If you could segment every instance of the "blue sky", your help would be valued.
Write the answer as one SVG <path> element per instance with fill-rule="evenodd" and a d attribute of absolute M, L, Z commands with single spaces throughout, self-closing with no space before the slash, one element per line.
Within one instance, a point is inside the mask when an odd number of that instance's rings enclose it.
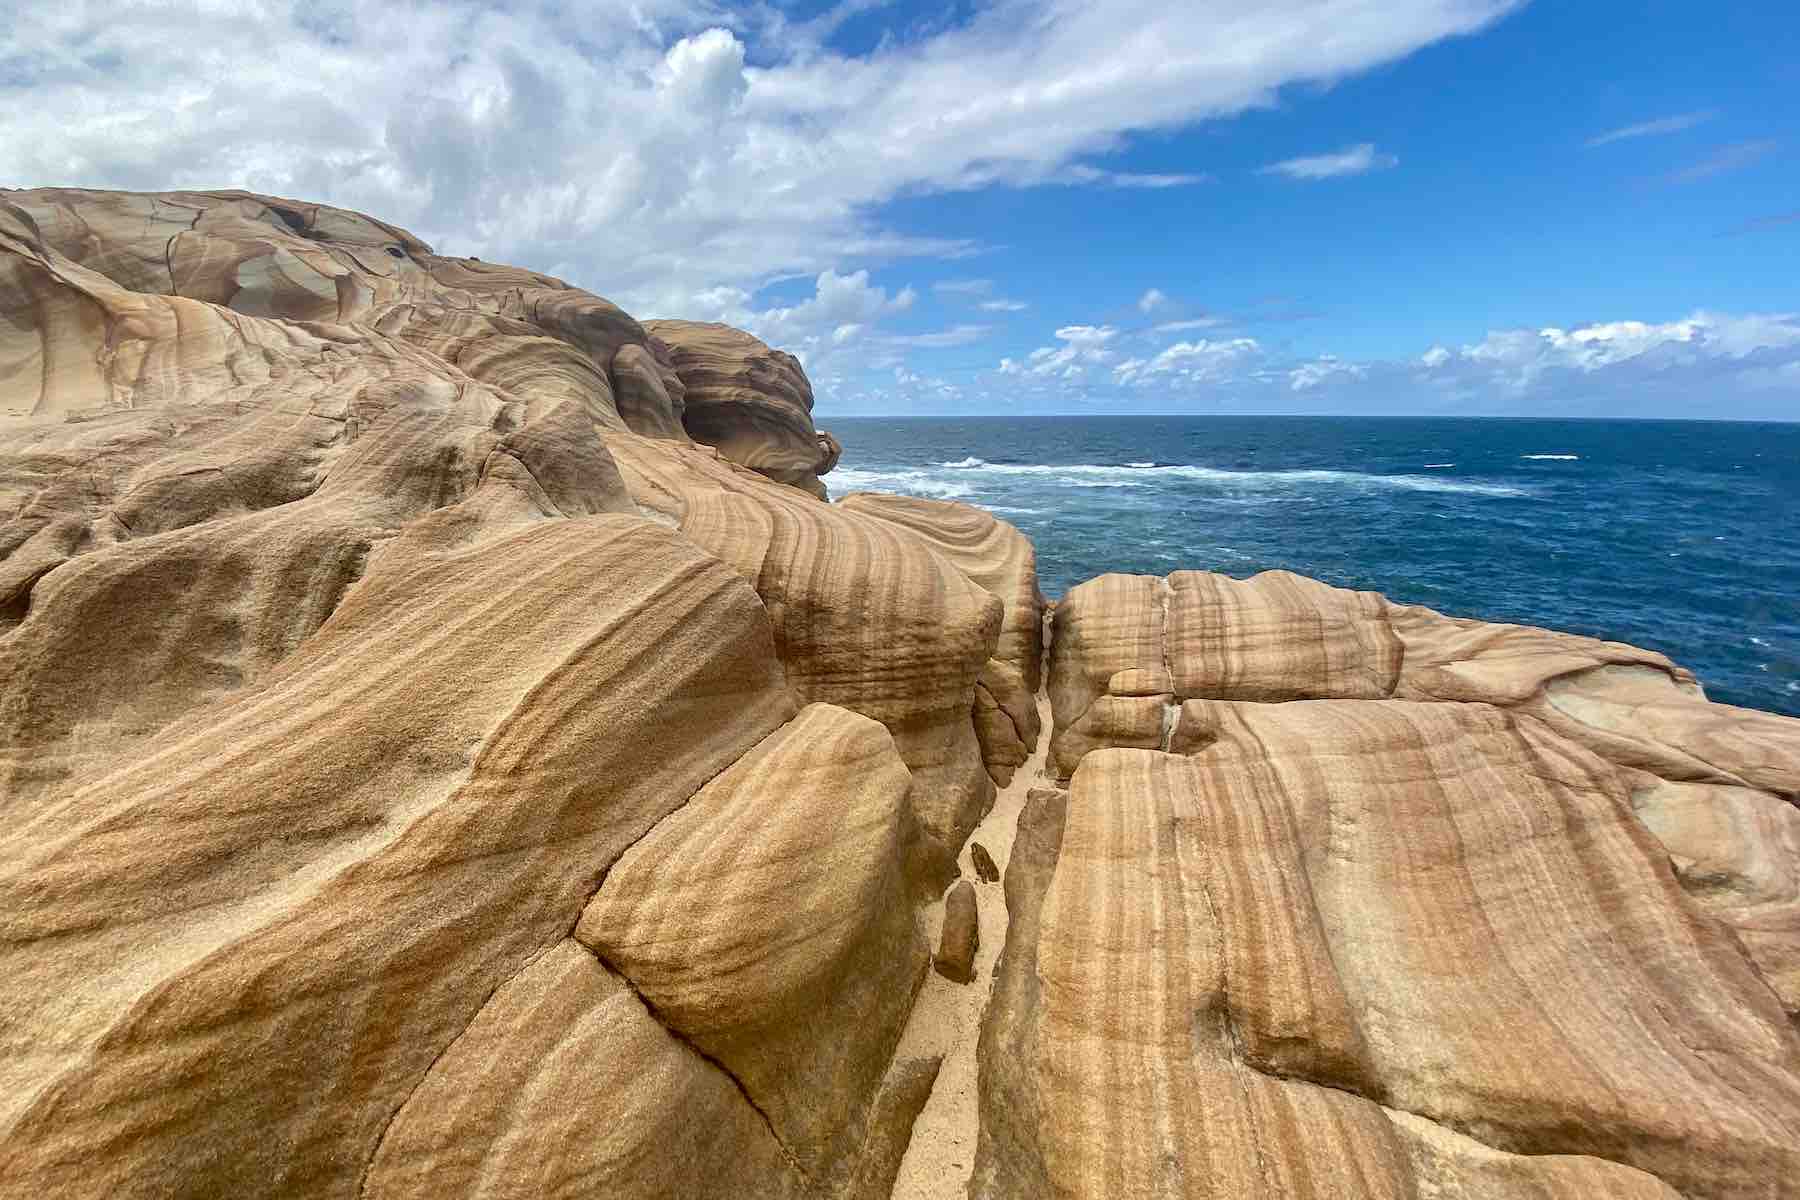
<path fill-rule="evenodd" d="M 243 186 L 341 203 L 408 225 L 445 252 L 478 254 L 558 273 L 643 315 L 732 320 L 803 356 L 823 415 L 859 413 L 1158 412 L 1384 412 L 1800 418 L 1800 24 L 1790 3 L 1514 3 L 1509 0 L 1189 0 L 987 0 L 730 4 L 699 0 L 488 5 L 452 0 L 386 5 L 201 0 L 167 5 L 25 6 L 0 36 L 0 158 L 8 185 Z"/>

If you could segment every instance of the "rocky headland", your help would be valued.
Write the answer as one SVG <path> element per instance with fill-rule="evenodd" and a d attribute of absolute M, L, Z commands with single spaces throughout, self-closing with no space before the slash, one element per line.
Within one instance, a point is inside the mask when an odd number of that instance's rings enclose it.
<path fill-rule="evenodd" d="M 864 493 L 824 502 L 839 444 L 813 424 L 811 386 L 795 358 L 727 326 L 636 320 L 603 299 L 531 271 L 439 255 L 405 231 L 335 208 L 237 192 L 130 193 L 0 190 L 0 1197 L 1186 1197 L 1388 1197 L 1413 1199 L 1800 1198 L 1800 721 L 1709 703 L 1690 674 L 1656 653 L 1567 634 L 1464 620 L 1287 574 L 1102 576 L 1045 605 L 1027 538 L 969 505 Z"/>

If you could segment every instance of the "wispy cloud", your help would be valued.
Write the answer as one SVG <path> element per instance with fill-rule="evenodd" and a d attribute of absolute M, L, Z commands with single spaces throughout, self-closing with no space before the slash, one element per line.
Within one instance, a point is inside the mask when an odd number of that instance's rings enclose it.
<path fill-rule="evenodd" d="M 1081 185 L 1106 186 L 1134 189 L 1155 190 L 1188 186 L 1211 182 L 1214 177 L 1207 173 L 1170 173 L 1166 174 L 1122 172 L 1098 168 L 1085 164 L 1076 164 L 1067 168 L 1057 177 L 1058 181 Z"/>
<path fill-rule="evenodd" d="M 1388 153 L 1379 153 L 1373 143 L 1360 143 L 1334 153 L 1298 157 L 1271 164 L 1260 169 L 1260 174 L 1278 174 L 1294 179 L 1312 181 L 1357 174 L 1393 167 L 1398 164 L 1398 157 Z"/>
<path fill-rule="evenodd" d="M 1725 232 L 1734 235 L 1761 232 L 1800 222 L 1800 209 L 1795 211 L 1752 219 Z"/>
<path fill-rule="evenodd" d="M 982 339 L 990 332 L 990 326 L 975 324 L 960 324 L 948 329 L 918 334 L 902 335 L 890 335 L 881 339 L 883 343 L 890 346 L 917 349 L 942 349 L 969 345 Z"/>
<path fill-rule="evenodd" d="M 1754 163 L 1774 151 L 1780 143 L 1771 139 L 1739 143 L 1725 147 L 1697 163 L 1667 175 L 1665 180 L 1676 183 L 1688 183 L 1736 170 Z"/>
<path fill-rule="evenodd" d="M 1208 173 L 1172 174 L 1136 173 L 1114 172 L 1108 181 L 1113 186 L 1127 188 L 1156 190 L 1201 184 L 1213 181 L 1214 177 Z"/>
<path fill-rule="evenodd" d="M 1718 115 L 1719 109 L 1709 109 L 1660 118 L 1615 129 L 1588 139 L 1584 145 L 1591 148 L 1623 140 L 1671 134 L 1694 128 L 1711 120 Z"/>
<path fill-rule="evenodd" d="M 979 309 L 986 312 L 1002 313 L 1023 311 L 1029 307 L 1028 303 L 1001 296 L 994 296 L 995 286 L 994 280 L 983 278 L 968 278 L 939 281 L 931 285 L 934 292 L 958 299 L 965 303 L 976 303 Z"/>
<path fill-rule="evenodd" d="M 1160 323 L 1153 328 L 1156 334 L 1168 334 L 1214 328 L 1228 323 L 1223 318 L 1209 316 Z"/>
<path fill-rule="evenodd" d="M 1140 311 L 1146 314 L 1168 305 L 1168 296 L 1158 288 L 1151 288 L 1145 292 L 1138 302 L 1138 307 Z"/>

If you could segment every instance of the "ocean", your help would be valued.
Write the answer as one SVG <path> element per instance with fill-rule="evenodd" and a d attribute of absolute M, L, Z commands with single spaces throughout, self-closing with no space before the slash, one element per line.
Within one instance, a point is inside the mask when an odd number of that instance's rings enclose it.
<path fill-rule="evenodd" d="M 1033 538 L 1043 591 L 1053 599 L 1075 583 L 1108 571 L 1159 574 L 1192 567 L 1240 577 L 1279 567 L 1461 616 L 1545 626 L 1654 648 L 1695 671 L 1714 700 L 1800 716 L 1800 425 L 1688 422 L 1288 417 L 1037 417 L 924 419 L 820 418 L 845 444 L 841 465 L 824 480 L 835 497 L 857 490 L 880 490 L 967 501 L 988 508 Z"/>

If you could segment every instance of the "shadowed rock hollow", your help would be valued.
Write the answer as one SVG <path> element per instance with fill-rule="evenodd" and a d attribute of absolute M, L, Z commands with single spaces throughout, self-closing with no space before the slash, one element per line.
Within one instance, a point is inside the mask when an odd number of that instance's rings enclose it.
<path fill-rule="evenodd" d="M 980 1018 L 977 1154 L 944 1163 L 933 1196 L 1800 1197 L 1800 722 L 1714 705 L 1667 659 L 1615 643 L 1455 619 L 1288 575 L 1105 576 L 1070 591 L 1046 640 L 1032 546 L 1014 528 L 966 505 L 866 494 L 820 504 L 838 445 L 811 425 L 811 388 L 796 360 L 728 327 L 635 320 L 600 298 L 527 270 L 437 256 L 410 234 L 352 212 L 239 192 L 0 192 L 0 1150 L 0 1196 L 888 1196 L 939 1073 L 936 1059 L 904 1056 L 944 894 L 999 786 L 1008 826 L 980 922 L 1005 934 L 998 964 L 953 1011 Z M 1034 759 L 1042 690 L 1052 701 L 1047 789 Z"/>

